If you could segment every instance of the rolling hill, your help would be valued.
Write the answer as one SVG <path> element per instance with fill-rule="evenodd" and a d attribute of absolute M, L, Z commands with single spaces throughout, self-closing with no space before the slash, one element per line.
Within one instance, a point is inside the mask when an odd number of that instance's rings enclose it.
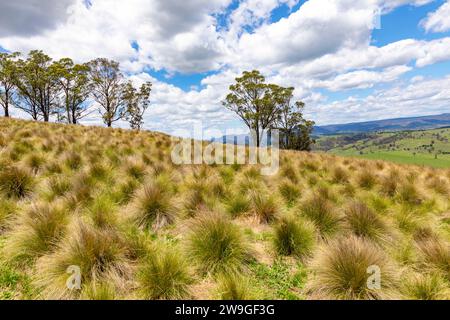
<path fill-rule="evenodd" d="M 382 131 L 395 131 L 418 130 L 425 130 L 441 128 L 450 126 L 450 114 L 440 114 L 442 115 L 437 115 L 418 117 L 400 118 L 366 122 L 343 124 L 320 126 L 315 127 L 314 134 L 317 135 L 329 135 L 349 133 L 364 133 Z"/>
<path fill-rule="evenodd" d="M 2 118 L 0 122 L 0 299 L 148 299 L 216 299 L 235 300 L 260 299 L 450 299 L 450 170 L 446 170 L 335 156 L 330 154 L 281 151 L 280 170 L 273 176 L 262 176 L 258 165 L 177 165 L 170 159 L 175 142 L 170 137 L 157 133 L 22 121 Z M 368 285 L 370 279 L 382 280 L 379 287 Z M 371 272 L 375 265 L 382 273 L 382 278 Z M 435 147 L 444 139 L 444 133 L 439 133 Z"/>
<path fill-rule="evenodd" d="M 383 132 L 375 133 L 364 133 L 321 136 L 316 140 L 315 151 L 322 151 L 344 156 L 349 156 L 392 161 L 401 163 L 423 165 L 445 168 L 450 168 L 450 128 L 416 131 Z"/>

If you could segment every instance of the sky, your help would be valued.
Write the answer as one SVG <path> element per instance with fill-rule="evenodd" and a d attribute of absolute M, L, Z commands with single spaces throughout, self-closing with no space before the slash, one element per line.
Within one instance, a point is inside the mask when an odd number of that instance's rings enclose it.
<path fill-rule="evenodd" d="M 145 114 L 145 128 L 172 134 L 184 129 L 190 131 L 194 125 L 201 123 L 204 129 L 233 133 L 245 132 L 245 127 L 236 115 L 221 106 L 229 87 L 243 71 L 257 69 L 265 75 L 268 82 L 295 87 L 295 98 L 306 103 L 306 117 L 321 125 L 413 116 L 428 115 L 450 112 L 450 0 L 166 0 L 32 0 L 8 1 L 0 0 L 0 50 L 27 52 L 34 49 L 41 49 L 55 59 L 69 56 L 77 62 L 86 62 L 99 56 L 119 61 L 126 76 L 138 85 L 146 80 L 153 83 L 151 106 Z M 101 119 L 95 114 L 84 120 L 84 124 L 101 124 Z M 127 127 L 123 121 L 116 126 Z M 15 116 L 23 116 L 16 109 Z"/>

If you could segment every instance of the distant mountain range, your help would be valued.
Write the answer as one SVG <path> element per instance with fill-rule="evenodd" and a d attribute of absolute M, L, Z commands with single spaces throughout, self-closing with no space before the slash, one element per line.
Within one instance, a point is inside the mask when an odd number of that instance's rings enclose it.
<path fill-rule="evenodd" d="M 374 121 L 355 123 L 320 126 L 315 127 L 314 132 L 315 135 L 329 135 L 351 133 L 362 133 L 386 131 L 396 131 L 419 130 L 423 130 L 436 129 L 450 126 L 450 114 L 445 114 L 429 116 L 402 118 L 390 119 Z"/>
<path fill-rule="evenodd" d="M 395 131 L 405 131 L 426 130 L 450 127 L 450 113 L 446 114 L 427 116 L 389 119 L 365 122 L 320 126 L 314 128 L 313 135 L 318 136 L 342 134 L 359 133 L 384 132 Z M 242 134 L 244 135 L 226 136 L 219 138 L 211 139 L 214 141 L 232 144 L 243 145 L 248 144 L 249 139 L 248 135 Z"/>

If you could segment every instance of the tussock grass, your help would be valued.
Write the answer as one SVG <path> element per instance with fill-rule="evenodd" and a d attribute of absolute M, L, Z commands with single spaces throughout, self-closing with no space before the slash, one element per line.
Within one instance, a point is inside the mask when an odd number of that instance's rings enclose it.
<path fill-rule="evenodd" d="M 133 218 L 139 226 L 148 229 L 152 228 L 152 229 L 157 230 L 165 226 L 174 222 L 176 217 L 176 208 L 173 203 L 170 192 L 167 187 L 162 185 L 161 183 L 152 182 L 144 185 L 135 195 L 132 205 L 132 212 Z"/>
<path fill-rule="evenodd" d="M 292 183 L 288 182 L 282 182 L 279 187 L 279 191 L 281 195 L 288 205 L 288 206 L 292 206 L 293 205 L 298 201 L 301 196 L 301 192 L 299 187 L 296 185 Z"/>
<path fill-rule="evenodd" d="M 229 299 L 313 299 L 317 298 L 344 299 L 448 299 L 450 222 L 450 171 L 305 152 L 281 151 L 280 171 L 274 176 L 263 176 L 258 165 L 175 165 L 171 163 L 171 138 L 158 133 L 53 124 L 0 118 L 0 299 L 151 299 L 206 298 Z M 363 285 L 369 275 L 365 267 L 368 263 L 380 265 L 382 275 L 382 290 L 369 290 Z M 69 266 L 79 266 L 82 273 L 82 290 L 69 290 L 66 285 Z M 397 288 L 397 274 L 401 274 L 402 281 Z"/>
<path fill-rule="evenodd" d="M 423 239 L 420 239 L 417 243 L 417 245 L 421 254 L 422 261 L 425 266 L 439 271 L 450 281 L 450 246 L 442 240 L 435 237 L 427 237 Z"/>
<path fill-rule="evenodd" d="M 450 300 L 450 290 L 447 284 L 443 278 L 436 274 L 425 275 L 421 274 L 414 274 L 406 279 L 402 289 L 403 295 L 404 293 L 406 299 L 419 300 Z"/>
<path fill-rule="evenodd" d="M 247 196 L 241 194 L 238 194 L 231 196 L 226 200 L 225 204 L 227 212 L 234 218 L 238 217 L 250 211 L 251 207 L 251 203 Z"/>
<path fill-rule="evenodd" d="M 246 240 L 241 230 L 222 214 L 218 213 L 204 212 L 193 223 L 191 227 L 191 231 L 188 238 L 187 249 L 187 254 L 195 260 L 199 269 L 206 273 L 210 273 L 214 274 L 223 272 L 225 273 L 236 272 L 242 269 L 249 260 L 251 252 Z"/>
<path fill-rule="evenodd" d="M 248 279 L 244 276 L 233 273 L 227 274 L 220 275 L 218 279 L 217 294 L 219 299 L 228 301 L 233 300 L 243 301 L 244 300 L 251 300 L 255 298 L 255 294 L 252 292 L 251 285 Z"/>
<path fill-rule="evenodd" d="M 15 226 L 8 239 L 4 252 L 9 260 L 20 261 L 37 257 L 47 252 L 52 250 L 64 234 L 66 226 L 69 220 L 67 210 L 61 203 L 52 204 L 42 203 L 36 203 L 18 217 L 14 224 Z"/>
<path fill-rule="evenodd" d="M 180 253 L 172 248 L 161 247 L 152 249 L 147 255 L 140 264 L 138 274 L 139 289 L 140 293 L 144 299 L 156 300 L 179 299 L 185 299 L 190 296 L 189 286 L 193 281 L 190 274 L 186 261 Z"/>
<path fill-rule="evenodd" d="M 262 193 L 258 192 L 254 192 L 251 194 L 252 204 L 252 208 L 253 212 L 258 219 L 262 223 L 269 223 L 275 221 L 278 217 L 280 213 L 278 204 L 276 198 L 273 196 L 268 196 Z"/>
<path fill-rule="evenodd" d="M 131 271 L 129 262 L 126 257 L 126 248 L 122 239 L 117 233 L 109 229 L 99 229 L 89 224 L 82 222 L 76 222 L 71 227 L 71 229 L 66 239 L 60 242 L 59 246 L 55 252 L 49 255 L 44 256 L 38 260 L 37 267 L 40 270 L 36 284 L 43 288 L 42 294 L 43 298 L 58 299 L 72 298 L 79 293 L 67 289 L 66 283 L 69 277 L 67 271 L 70 266 L 79 266 L 82 278 L 82 288 L 94 281 L 106 281 L 118 287 L 128 278 Z"/>
<path fill-rule="evenodd" d="M 323 237 L 327 237 L 331 236 L 336 233 L 339 229 L 341 225 L 342 219 L 337 212 L 337 211 L 329 200 L 321 196 L 314 196 L 302 204 L 300 208 L 301 213 L 307 218 L 312 221 Z"/>
<path fill-rule="evenodd" d="M 280 221 L 274 228 L 274 237 L 273 241 L 277 253 L 284 256 L 295 256 L 301 258 L 308 256 L 312 251 L 315 241 L 315 228 L 309 223 L 297 218 L 287 216 L 289 217 L 283 217 Z"/>
<path fill-rule="evenodd" d="M 386 235 L 386 224 L 379 218 L 375 212 L 371 210 L 368 206 L 363 203 L 359 202 L 352 202 L 344 211 L 347 223 L 350 229 L 355 235 L 377 241 L 385 239 Z"/>
<path fill-rule="evenodd" d="M 362 188 L 368 190 L 372 189 L 377 183 L 377 177 L 371 171 L 367 169 L 363 169 L 363 170 L 357 177 L 357 185 Z"/>
<path fill-rule="evenodd" d="M 392 297 L 396 288 L 397 275 L 394 268 L 388 258 L 379 247 L 366 240 L 352 236 L 338 239 L 318 251 L 311 265 L 312 270 L 315 272 L 315 279 L 310 283 L 309 290 L 313 296 L 320 299 L 346 299 L 350 300 L 365 299 L 381 299 Z M 368 285 L 370 274 L 367 269 L 372 266 L 377 266 L 381 272 L 381 289 L 370 289 Z"/>
<path fill-rule="evenodd" d="M 7 198 L 24 198 L 28 196 L 32 192 L 35 185 L 35 182 L 33 174 L 25 168 L 18 166 L 13 165 L 3 168 L 0 172 L 0 192 L 4 194 Z"/>
<path fill-rule="evenodd" d="M 347 171 L 342 167 L 336 167 L 333 172 L 332 178 L 332 182 L 336 184 L 344 184 L 349 182 L 349 175 Z"/>

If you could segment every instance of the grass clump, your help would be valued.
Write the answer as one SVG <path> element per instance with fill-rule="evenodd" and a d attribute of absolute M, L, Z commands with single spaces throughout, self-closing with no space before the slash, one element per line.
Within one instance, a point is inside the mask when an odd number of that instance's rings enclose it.
<path fill-rule="evenodd" d="M 301 208 L 301 213 L 311 221 L 312 221 L 323 237 L 328 237 L 332 235 L 338 231 L 340 227 L 342 218 L 336 213 L 334 208 L 331 202 L 325 198 L 321 196 L 314 196 L 302 204 Z"/>
<path fill-rule="evenodd" d="M 40 271 L 36 284 L 42 288 L 42 297 L 48 299 L 70 299 L 79 296 L 79 292 L 75 290 L 69 290 L 66 284 L 70 275 L 67 272 L 69 267 L 74 266 L 80 267 L 82 288 L 89 286 L 92 281 L 104 281 L 113 284 L 117 287 L 121 287 L 130 274 L 130 264 L 127 258 L 127 251 L 123 241 L 116 231 L 109 229 L 99 229 L 82 221 L 72 224 L 66 239 L 60 243 L 56 251 L 49 255 L 44 256 L 38 260 L 37 267 Z"/>
<path fill-rule="evenodd" d="M 439 275 L 435 274 L 415 274 L 406 280 L 402 291 L 407 299 L 418 300 L 450 300 L 450 290 L 444 279 L 442 279 Z"/>
<path fill-rule="evenodd" d="M 254 299 L 254 294 L 252 291 L 250 281 L 244 276 L 233 273 L 229 274 L 219 276 L 217 290 L 219 299 L 224 300 L 235 300 L 239 301 L 250 300 Z"/>
<path fill-rule="evenodd" d="M 345 213 L 346 221 L 350 229 L 356 235 L 361 237 L 365 237 L 372 240 L 380 240 L 384 237 L 386 229 L 385 223 L 381 220 L 375 212 L 362 202 L 353 202 L 345 209 Z"/>
<path fill-rule="evenodd" d="M 16 198 L 21 199 L 27 197 L 32 191 L 34 187 L 35 183 L 33 174 L 25 168 L 13 165 L 1 169 L 0 174 L 0 191 L 8 198 Z"/>
<path fill-rule="evenodd" d="M 306 222 L 292 217 L 283 217 L 280 221 L 274 228 L 274 245 L 278 254 L 285 256 L 295 256 L 301 258 L 310 254 L 315 242 L 315 230 L 313 226 Z"/>
<path fill-rule="evenodd" d="M 139 268 L 138 275 L 139 289 L 141 294 L 144 299 L 156 300 L 179 299 L 184 299 L 190 296 L 189 287 L 192 281 L 187 265 L 185 261 L 178 251 L 172 248 L 163 248 L 162 246 L 153 249 L 144 259 Z"/>
<path fill-rule="evenodd" d="M 268 223 L 272 222 L 278 218 L 279 212 L 279 207 L 277 202 L 273 196 L 267 196 L 259 192 L 253 192 L 251 197 L 252 199 L 252 209 L 255 215 L 261 223 Z"/>
<path fill-rule="evenodd" d="M 316 255 L 311 265 L 311 269 L 316 274 L 314 280 L 310 283 L 309 292 L 313 298 L 337 300 L 381 299 L 389 297 L 395 288 L 396 284 L 396 275 L 388 258 L 379 247 L 366 240 L 352 236 L 344 238 L 341 238 L 323 247 Z M 371 275 L 368 271 L 371 266 L 376 266 L 381 272 L 381 288 L 372 289 L 368 284 Z"/>
<path fill-rule="evenodd" d="M 279 186 L 279 191 L 281 195 L 288 205 L 291 206 L 295 204 L 299 199 L 301 196 L 301 192 L 299 188 L 295 185 L 292 183 L 288 182 L 284 182 Z"/>
<path fill-rule="evenodd" d="M 251 206 L 251 204 L 248 198 L 244 195 L 240 194 L 235 194 L 237 195 L 232 196 L 227 199 L 225 204 L 227 212 L 234 218 L 246 213 L 250 210 Z"/>
<path fill-rule="evenodd" d="M 174 222 L 176 215 L 176 210 L 173 204 L 168 189 L 157 183 L 153 182 L 144 185 L 142 189 L 137 192 L 133 201 L 133 216 L 138 225 L 148 229 L 157 230 L 165 226 Z"/>
<path fill-rule="evenodd" d="M 377 177 L 370 171 L 366 169 L 362 169 L 364 170 L 359 174 L 357 178 L 357 182 L 358 186 L 364 189 L 369 190 L 373 188 L 376 185 L 377 181 Z"/>
<path fill-rule="evenodd" d="M 223 215 L 218 213 L 205 212 L 193 222 L 191 233 L 188 238 L 188 243 L 187 247 L 188 255 L 192 257 L 203 272 L 215 274 L 222 272 L 229 273 L 241 270 L 250 257 L 250 249 L 245 238 L 239 228 Z"/>

